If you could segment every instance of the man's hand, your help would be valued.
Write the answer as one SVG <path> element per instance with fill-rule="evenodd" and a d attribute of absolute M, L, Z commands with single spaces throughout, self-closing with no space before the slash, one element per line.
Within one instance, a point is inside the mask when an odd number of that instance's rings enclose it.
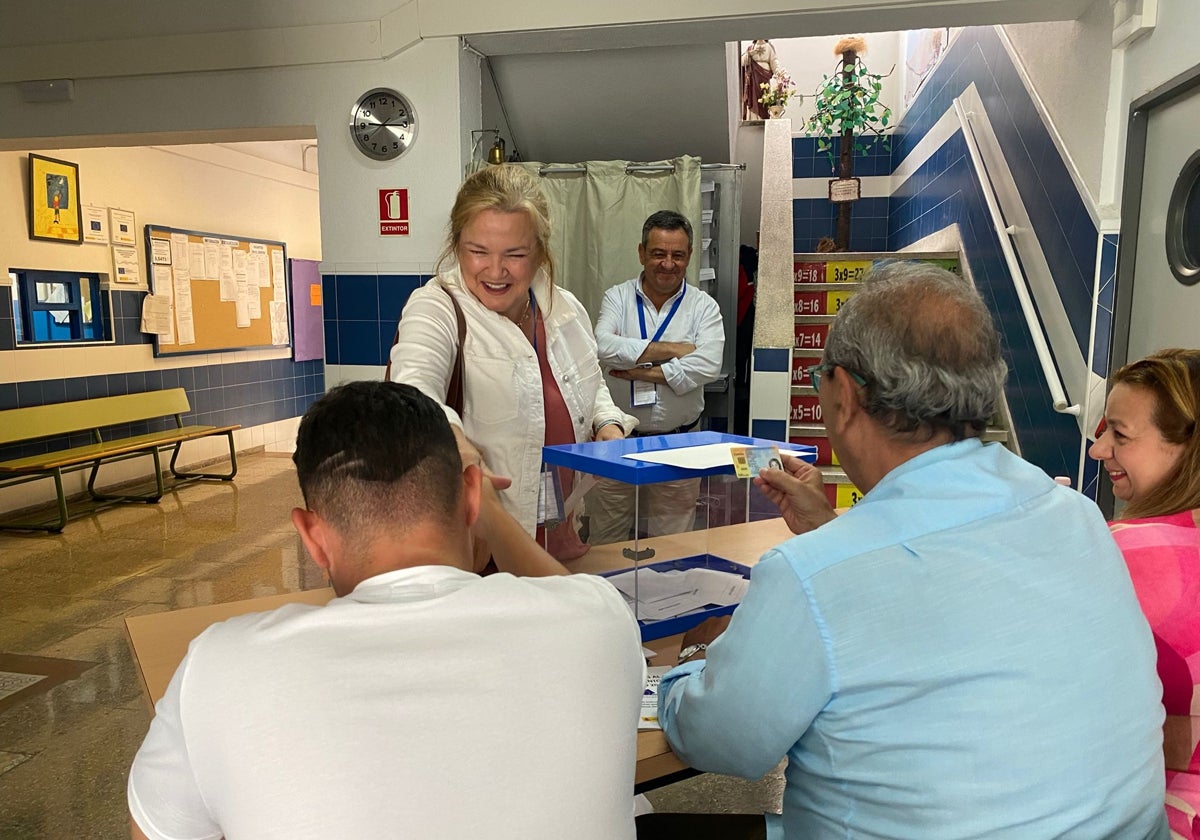
<path fill-rule="evenodd" d="M 637 368 L 626 370 L 612 370 L 608 373 L 617 378 L 631 381 L 635 380 L 655 383 L 656 384 L 666 384 L 667 382 L 664 374 L 659 366 L 655 366 L 648 368 Z"/>
<path fill-rule="evenodd" d="M 702 644 L 709 645 L 719 636 L 723 633 L 730 623 L 731 616 L 725 615 L 710 618 L 686 632 L 681 640 L 681 650 L 695 644 Z M 701 651 L 687 658 L 688 662 L 706 659 L 706 651 Z"/>
<path fill-rule="evenodd" d="M 798 458 L 782 453 L 784 470 L 763 469 L 753 481 L 779 509 L 790 530 L 796 534 L 806 533 L 835 518 L 836 514 L 825 495 L 821 473 L 819 469 Z"/>
<path fill-rule="evenodd" d="M 489 469 L 477 447 L 468 439 L 459 427 L 451 424 L 452 430 L 454 434 L 462 463 L 464 469 L 472 465 L 478 465 L 489 482 L 497 490 L 504 490 L 511 486 L 512 482 L 511 478 L 496 475 Z"/>
<path fill-rule="evenodd" d="M 695 352 L 697 345 L 687 342 L 666 342 L 658 341 L 649 343 L 637 360 L 639 364 L 659 362 L 663 362 L 682 357 Z"/>
<path fill-rule="evenodd" d="M 544 550 L 523 528 L 503 506 L 497 491 L 502 486 L 507 487 L 512 482 L 485 473 L 481 483 L 479 515 L 471 529 L 474 545 L 474 571 L 481 571 L 490 557 L 500 571 L 520 576 L 539 576 L 569 574 L 568 570 Z"/>
<path fill-rule="evenodd" d="M 617 440 L 624 439 L 625 435 L 620 425 L 616 423 L 607 423 L 595 432 L 594 440 L 598 441 Z"/>

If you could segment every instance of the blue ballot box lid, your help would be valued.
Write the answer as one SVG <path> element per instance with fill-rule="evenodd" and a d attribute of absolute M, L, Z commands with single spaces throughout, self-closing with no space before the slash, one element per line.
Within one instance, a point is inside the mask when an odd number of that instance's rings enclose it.
<path fill-rule="evenodd" d="M 817 452 L 816 447 L 710 431 L 693 432 L 550 446 L 543 447 L 543 461 L 547 464 L 569 468 L 634 485 L 642 485 L 666 481 L 734 473 L 732 463 L 701 469 L 690 469 L 626 458 L 626 454 L 657 451 L 723 443 L 745 446 L 781 446 L 810 463 L 815 462 Z"/>

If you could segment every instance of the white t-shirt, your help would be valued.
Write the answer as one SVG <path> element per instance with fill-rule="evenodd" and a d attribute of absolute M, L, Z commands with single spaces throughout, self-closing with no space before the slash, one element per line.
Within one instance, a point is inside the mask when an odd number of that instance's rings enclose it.
<path fill-rule="evenodd" d="M 633 773 L 644 662 L 636 626 L 620 595 L 605 580 L 585 575 L 539 578 L 495 574 L 484 578 L 451 567 L 427 566 L 385 573 L 363 582 L 349 595 L 321 607 L 295 605 L 217 623 L 195 639 L 156 709 L 156 716 L 131 769 L 127 794 L 132 816 L 153 840 L 346 838 L 352 840 L 377 838 L 613 840 L 633 837 Z"/>

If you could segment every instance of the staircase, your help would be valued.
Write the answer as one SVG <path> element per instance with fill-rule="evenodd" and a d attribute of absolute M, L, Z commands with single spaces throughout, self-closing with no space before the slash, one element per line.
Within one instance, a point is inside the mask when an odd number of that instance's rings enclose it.
<path fill-rule="evenodd" d="M 950 252 L 910 253 L 839 253 L 799 253 L 793 255 L 795 339 L 793 345 L 788 439 L 791 443 L 812 445 L 818 450 L 816 465 L 822 470 L 827 498 L 837 508 L 847 508 L 858 502 L 863 495 L 841 469 L 829 443 L 816 391 L 806 369 L 821 362 L 830 325 L 839 309 L 858 288 L 865 273 L 878 260 L 899 259 L 929 262 L 961 276 L 958 254 Z M 1008 430 L 994 417 L 983 440 L 1009 442 Z M 1008 412 L 1000 411 L 997 416 L 1006 416 Z"/>

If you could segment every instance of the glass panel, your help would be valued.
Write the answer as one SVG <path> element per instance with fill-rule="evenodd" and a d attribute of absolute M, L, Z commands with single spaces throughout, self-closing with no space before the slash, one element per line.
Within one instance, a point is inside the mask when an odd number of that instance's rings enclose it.
<path fill-rule="evenodd" d="M 82 316 L 84 323 L 90 324 L 93 320 L 92 305 L 92 296 L 91 281 L 85 277 L 80 277 L 79 284 L 80 300 L 82 308 Z"/>
<path fill-rule="evenodd" d="M 10 272 L 9 277 L 13 282 L 11 287 L 13 302 L 13 311 L 15 326 L 15 338 L 18 343 L 30 340 L 30 337 L 26 335 L 25 325 L 22 317 L 21 298 L 21 279 L 16 273 Z"/>
<path fill-rule="evenodd" d="M 38 303 L 66 303 L 70 302 L 70 298 L 68 285 L 64 283 L 50 282 L 35 282 L 35 298 Z"/>
<path fill-rule="evenodd" d="M 1192 266 L 1200 266 L 1200 176 L 1191 183 L 1183 209 L 1182 238 L 1185 257 Z"/>

